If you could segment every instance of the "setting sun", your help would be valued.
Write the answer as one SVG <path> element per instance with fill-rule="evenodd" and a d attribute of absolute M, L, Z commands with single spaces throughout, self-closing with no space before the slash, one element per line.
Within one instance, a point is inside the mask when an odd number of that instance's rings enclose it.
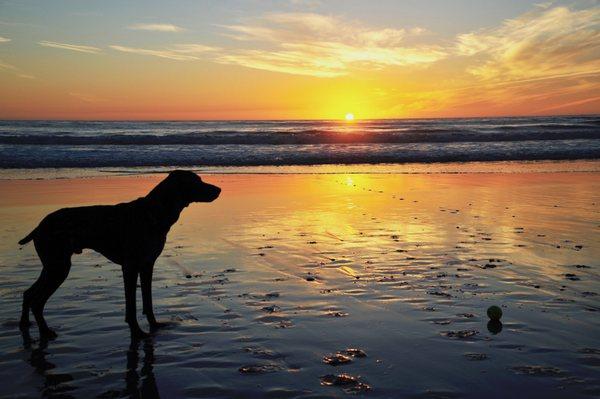
<path fill-rule="evenodd" d="M 347 113 L 345 116 L 345 120 L 348 121 L 353 121 L 354 119 L 354 114 L 350 113 Z"/>

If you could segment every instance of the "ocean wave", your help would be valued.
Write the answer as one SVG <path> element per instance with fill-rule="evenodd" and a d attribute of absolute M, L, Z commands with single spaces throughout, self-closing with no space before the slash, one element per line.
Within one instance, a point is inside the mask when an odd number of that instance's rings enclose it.
<path fill-rule="evenodd" d="M 383 132 L 365 131 L 340 132 L 315 129 L 282 133 L 260 131 L 249 133 L 242 133 L 234 131 L 216 131 L 207 133 L 161 134 L 116 134 L 76 135 L 57 132 L 51 135 L 29 134 L 14 134 L 0 133 L 0 144 L 21 145 L 223 145 L 227 144 L 248 145 L 286 145 L 376 143 L 435 143 L 529 141 L 536 140 L 540 141 L 578 139 L 600 139 L 600 128 L 579 128 L 548 129 L 540 131 L 507 129 L 508 131 L 458 130 L 445 128 L 414 129 L 407 131 L 388 130 Z"/>
<path fill-rule="evenodd" d="M 480 161 L 600 159 L 600 140 L 556 140 L 542 145 L 537 141 L 504 142 L 422 143 L 388 144 L 330 144 L 308 145 L 211 145 L 183 146 L 179 145 L 89 146 L 0 145 L 0 168 L 49 168 L 82 167 L 147 166 L 228 166 L 354 164 L 460 162 Z"/>
<path fill-rule="evenodd" d="M 406 163 L 524 160 L 600 159 L 600 118 L 596 116 L 573 116 L 569 117 L 540 117 L 398 120 L 371 120 L 348 123 L 336 121 L 170 121 L 150 122 L 116 121 L 0 121 L 0 168 L 43 168 L 123 166 L 235 166 Z"/>

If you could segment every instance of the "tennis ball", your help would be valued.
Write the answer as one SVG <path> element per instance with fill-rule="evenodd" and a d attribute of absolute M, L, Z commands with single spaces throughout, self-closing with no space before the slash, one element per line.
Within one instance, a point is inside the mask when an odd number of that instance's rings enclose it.
<path fill-rule="evenodd" d="M 487 310 L 487 314 L 491 321 L 500 321 L 501 317 L 502 317 L 503 313 L 500 307 L 493 305 L 495 306 L 490 306 Z"/>

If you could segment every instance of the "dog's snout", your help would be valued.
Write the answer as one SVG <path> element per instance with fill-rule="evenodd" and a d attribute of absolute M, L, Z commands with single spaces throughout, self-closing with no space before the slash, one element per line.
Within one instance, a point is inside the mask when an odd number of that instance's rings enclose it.
<path fill-rule="evenodd" d="M 221 192 L 221 188 L 214 185 L 203 182 L 195 187 L 194 192 L 191 197 L 189 202 L 211 202 L 218 198 Z"/>
<path fill-rule="evenodd" d="M 208 185 L 208 188 L 207 193 L 209 198 L 208 199 L 209 201 L 213 201 L 217 199 L 219 196 L 221 192 L 221 188 L 218 187 L 213 185 Z"/>

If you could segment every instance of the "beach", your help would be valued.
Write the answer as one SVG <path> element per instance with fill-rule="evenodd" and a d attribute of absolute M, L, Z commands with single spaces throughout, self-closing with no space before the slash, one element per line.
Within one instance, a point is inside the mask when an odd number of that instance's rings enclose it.
<path fill-rule="evenodd" d="M 500 168 L 482 173 L 341 173 L 334 170 L 323 173 L 207 173 L 198 172 L 205 181 L 222 187 L 221 198 L 210 204 L 191 204 L 172 228 L 164 250 L 155 267 L 153 289 L 156 318 L 174 323 L 149 339 L 131 344 L 125 319 L 121 268 L 91 250 L 74 256 L 70 276 L 46 305 L 46 319 L 59 335 L 54 341 L 40 342 L 33 327 L 31 344 L 24 342 L 17 327 L 22 293 L 34 281 L 42 267 L 31 244 L 20 249 L 17 243 L 48 213 L 62 207 L 117 203 L 143 196 L 166 175 L 160 173 L 104 175 L 88 177 L 0 180 L 0 264 L 3 281 L 0 294 L 0 397 L 120 397 L 140 394 L 147 397 L 308 398 L 360 395 L 379 398 L 592 397 L 600 395 L 600 296 L 600 216 L 600 176 L 597 172 L 526 172 L 527 168 Z M 502 307 L 502 325 L 490 324 L 485 310 L 493 304 Z"/>
<path fill-rule="evenodd" d="M 0 1 L 0 398 L 123 398 L 320 399 L 331 398 L 424 399 L 600 399 L 600 4 L 592 0 L 556 1 L 392 1 L 338 0 L 233 1 L 109 2 Z"/>

